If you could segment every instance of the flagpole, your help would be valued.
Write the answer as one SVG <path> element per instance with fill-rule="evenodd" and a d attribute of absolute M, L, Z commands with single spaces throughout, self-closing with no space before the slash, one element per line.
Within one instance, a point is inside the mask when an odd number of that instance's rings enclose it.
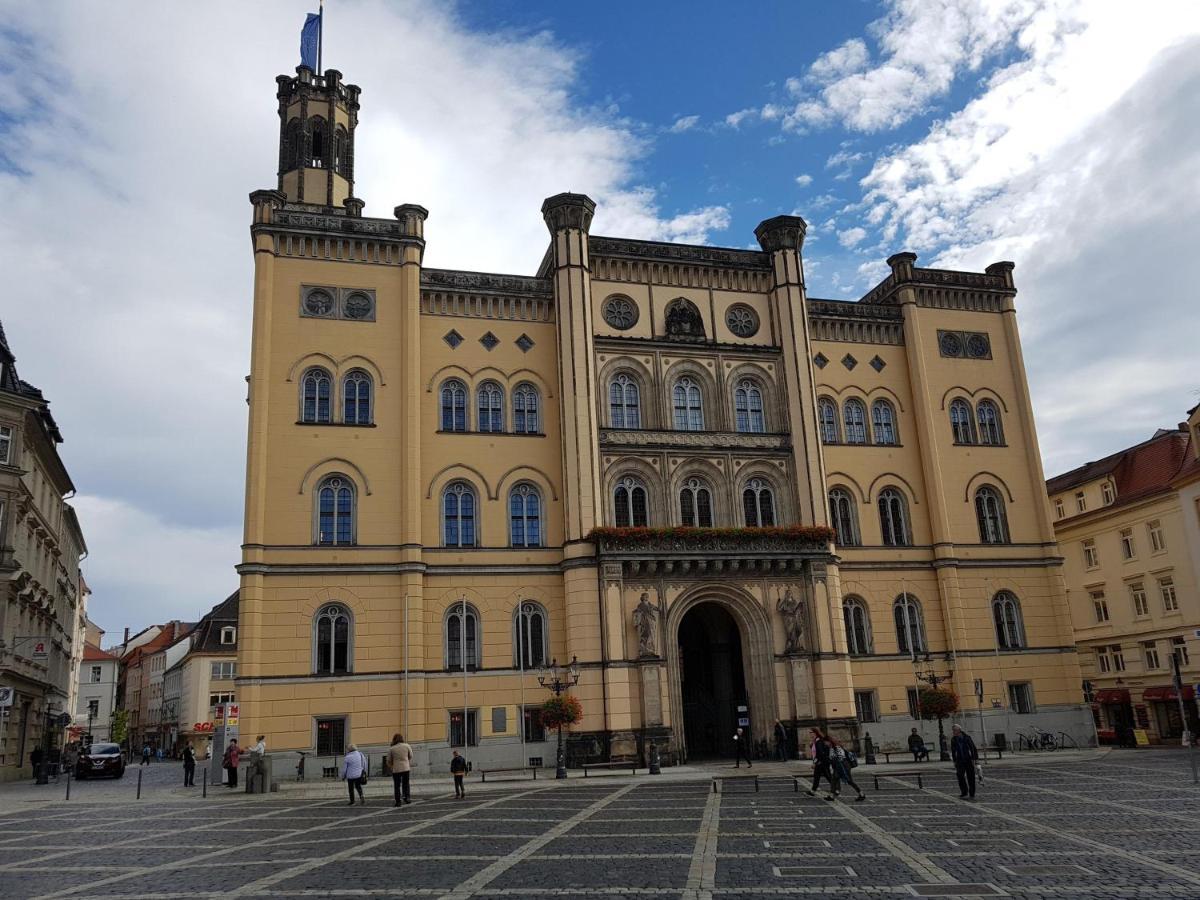
<path fill-rule="evenodd" d="M 323 38 L 323 0 L 320 0 L 319 9 L 318 34 L 318 57 L 317 76 L 323 75 L 322 60 Z"/>

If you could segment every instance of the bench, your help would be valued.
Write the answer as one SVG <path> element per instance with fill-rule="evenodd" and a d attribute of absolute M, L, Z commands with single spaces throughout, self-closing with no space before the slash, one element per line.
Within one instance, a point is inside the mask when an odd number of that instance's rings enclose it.
<path fill-rule="evenodd" d="M 758 775 L 747 775 L 743 776 L 714 776 L 712 780 L 712 793 L 723 793 L 723 787 L 719 786 L 726 782 L 743 782 L 753 780 L 755 793 L 759 792 L 760 787 Z"/>
<path fill-rule="evenodd" d="M 917 787 L 923 789 L 923 773 L 918 771 L 911 771 L 883 772 L 877 772 L 871 773 L 874 779 L 875 790 L 879 792 L 880 788 L 879 779 L 882 777 L 916 777 Z"/>
<path fill-rule="evenodd" d="M 984 747 L 978 749 L 979 760 L 994 759 L 1003 759 L 1003 752 L 1000 748 L 990 747 Z M 901 750 L 892 749 L 894 750 L 887 750 L 877 751 L 876 756 L 883 755 L 885 759 L 885 763 L 890 763 L 890 755 L 899 755 L 906 756 L 911 755 L 912 751 L 907 749 Z M 932 761 L 932 753 L 937 752 L 936 748 L 930 745 L 926 745 L 927 757 L 919 762 L 927 762 Z"/>
<path fill-rule="evenodd" d="M 636 760 L 628 761 L 616 761 L 593 763 L 585 763 L 581 765 L 585 779 L 590 769 L 621 770 L 629 769 L 632 774 L 637 775 L 638 764 Z"/>
<path fill-rule="evenodd" d="M 489 774 L 495 775 L 498 774 L 531 773 L 534 781 L 537 777 L 538 768 L 531 766 L 520 766 L 520 767 L 480 769 L 481 782 L 486 782 Z"/>

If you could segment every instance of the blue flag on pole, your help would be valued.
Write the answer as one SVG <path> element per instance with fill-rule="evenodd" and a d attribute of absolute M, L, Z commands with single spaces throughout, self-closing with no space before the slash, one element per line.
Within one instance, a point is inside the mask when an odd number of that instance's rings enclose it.
<path fill-rule="evenodd" d="M 300 43 L 301 65 L 310 68 L 315 72 L 318 66 L 318 54 L 319 32 L 321 16 L 312 13 L 306 15 L 306 20 L 302 29 Z"/>

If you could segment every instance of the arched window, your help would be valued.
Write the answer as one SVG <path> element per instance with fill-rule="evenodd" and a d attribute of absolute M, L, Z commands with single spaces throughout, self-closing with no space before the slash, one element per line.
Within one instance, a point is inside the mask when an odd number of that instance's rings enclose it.
<path fill-rule="evenodd" d="M 353 663 L 352 642 L 353 633 L 351 616 L 347 608 L 339 604 L 326 604 L 318 610 L 313 621 L 313 671 L 319 675 L 344 674 L 351 672 Z"/>
<path fill-rule="evenodd" d="M 639 388 L 637 382 L 627 374 L 621 373 L 612 379 L 609 386 L 610 406 L 610 426 L 614 428 L 626 428 L 635 429 L 640 428 L 640 405 Z"/>
<path fill-rule="evenodd" d="M 449 380 L 442 385 L 441 392 L 441 431 L 467 431 L 466 412 L 466 386 L 459 380 Z"/>
<path fill-rule="evenodd" d="M 972 444 L 976 443 L 974 419 L 970 404 L 962 399 L 955 399 L 950 406 L 950 420 L 952 428 L 954 442 L 958 444 Z"/>
<path fill-rule="evenodd" d="M 310 119 L 311 137 L 309 167 L 326 168 L 327 162 L 329 135 L 326 120 L 318 116 Z"/>
<path fill-rule="evenodd" d="M 449 484 L 443 492 L 443 521 L 444 547 L 473 547 L 477 545 L 476 530 L 476 497 L 473 489 L 469 484 L 460 481 Z"/>
<path fill-rule="evenodd" d="M 847 444 L 868 444 L 868 437 L 866 421 L 866 410 L 864 405 L 859 399 L 847 399 L 844 405 L 844 418 L 845 440 Z"/>
<path fill-rule="evenodd" d="M 883 543 L 889 546 L 910 546 L 911 540 L 907 512 L 907 505 L 903 494 L 895 488 L 887 488 L 879 493 L 878 506 Z"/>
<path fill-rule="evenodd" d="M 734 391 L 736 431 L 744 433 L 764 433 L 765 427 L 762 393 L 758 385 L 750 379 L 745 379 L 738 383 Z"/>
<path fill-rule="evenodd" d="M 496 381 L 485 381 L 478 387 L 477 394 L 478 429 L 481 432 L 502 432 L 504 428 L 503 416 L 504 398 L 503 389 Z"/>
<path fill-rule="evenodd" d="M 771 485 L 763 479 L 753 478 L 747 482 L 742 494 L 745 523 L 746 527 L 770 527 L 776 525 L 774 497 Z"/>
<path fill-rule="evenodd" d="M 699 386 L 689 377 L 685 376 L 676 382 L 673 391 L 674 429 L 680 431 L 701 431 L 704 427 L 701 394 Z"/>
<path fill-rule="evenodd" d="M 514 432 L 520 434 L 539 434 L 541 429 L 539 393 L 535 387 L 528 383 L 522 383 L 514 390 L 513 399 Z"/>
<path fill-rule="evenodd" d="M 306 371 L 302 379 L 302 423 L 329 423 L 331 419 L 331 376 L 325 369 L 314 367 Z"/>
<path fill-rule="evenodd" d="M 353 486 L 350 480 L 340 475 L 331 475 L 320 482 L 316 491 L 317 503 L 317 545 L 345 545 L 355 543 L 355 495 Z"/>
<path fill-rule="evenodd" d="M 919 602 L 916 598 L 908 594 L 901 594 L 894 603 L 894 616 L 900 653 L 915 655 L 926 651 L 926 642 L 924 624 Z"/>
<path fill-rule="evenodd" d="M 1010 542 L 1003 500 L 998 490 L 993 487 L 984 485 L 977 490 L 975 496 L 975 503 L 981 543 L 990 544 L 1005 544 Z"/>
<path fill-rule="evenodd" d="M 993 616 L 998 647 L 1002 649 L 1019 649 L 1026 646 L 1023 624 L 1019 603 L 1015 595 L 1008 591 L 1000 591 L 995 596 L 992 603 Z"/>
<path fill-rule="evenodd" d="M 822 442 L 826 444 L 835 444 L 839 442 L 839 428 L 837 408 L 836 404 L 829 398 L 821 398 L 818 402 L 818 413 L 820 433 Z"/>
<path fill-rule="evenodd" d="M 1004 443 L 1000 413 L 996 404 L 992 400 L 984 399 L 977 406 L 977 412 L 980 444 L 998 446 Z"/>
<path fill-rule="evenodd" d="M 713 521 L 711 492 L 706 484 L 700 478 L 689 478 L 680 490 L 680 504 L 681 522 L 682 526 L 699 527 L 712 527 Z"/>
<path fill-rule="evenodd" d="M 281 160 L 280 167 L 281 171 L 288 171 L 300 168 L 302 164 L 302 150 L 301 127 L 299 118 L 293 118 L 288 122 L 285 130 L 284 145 L 281 152 Z"/>
<path fill-rule="evenodd" d="M 509 496 L 510 520 L 510 544 L 514 547 L 537 547 L 542 545 L 541 508 L 540 494 L 535 486 L 526 482 L 515 485 Z"/>
<path fill-rule="evenodd" d="M 479 637 L 479 622 L 477 610 L 471 604 L 457 601 L 448 608 L 445 620 L 446 668 L 451 671 L 463 671 L 465 662 L 465 669 L 472 672 L 481 666 L 481 651 Z"/>
<path fill-rule="evenodd" d="M 870 655 L 873 651 L 869 615 L 865 602 L 859 597 L 851 595 L 846 598 L 843 603 L 844 621 L 849 653 L 853 656 Z"/>
<path fill-rule="evenodd" d="M 897 431 L 895 421 L 895 413 L 891 403 L 886 400 L 879 399 L 873 402 L 872 407 L 873 442 L 878 445 L 898 445 Z"/>
<path fill-rule="evenodd" d="M 335 131 L 334 152 L 334 166 L 336 173 L 347 178 L 351 177 L 348 134 L 345 128 L 339 125 Z"/>
<path fill-rule="evenodd" d="M 614 501 L 615 523 L 617 527 L 646 527 L 648 522 L 647 509 L 647 495 L 645 486 L 630 475 L 618 482 L 614 492 Z"/>
<path fill-rule="evenodd" d="M 519 604 L 514 616 L 514 639 L 513 643 L 515 667 L 519 669 L 535 669 L 545 666 L 549 660 L 547 616 L 545 610 L 539 603 L 524 601 Z"/>
<path fill-rule="evenodd" d="M 372 413 L 371 394 L 372 384 L 370 376 L 364 370 L 356 369 L 348 373 L 343 382 L 344 410 L 343 423 L 357 425 L 366 425 L 372 423 Z"/>
<path fill-rule="evenodd" d="M 859 546 L 861 542 L 856 513 L 855 504 L 850 492 L 843 488 L 834 488 L 829 493 L 830 524 L 836 530 L 836 543 L 841 546 Z"/>

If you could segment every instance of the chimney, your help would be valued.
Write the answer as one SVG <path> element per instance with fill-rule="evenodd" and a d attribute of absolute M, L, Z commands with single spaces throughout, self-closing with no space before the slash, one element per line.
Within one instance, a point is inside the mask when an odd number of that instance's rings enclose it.
<path fill-rule="evenodd" d="M 122 649 L 123 651 L 128 644 L 130 636 L 130 630 L 127 625 L 124 629 L 124 635 L 122 645 Z"/>

